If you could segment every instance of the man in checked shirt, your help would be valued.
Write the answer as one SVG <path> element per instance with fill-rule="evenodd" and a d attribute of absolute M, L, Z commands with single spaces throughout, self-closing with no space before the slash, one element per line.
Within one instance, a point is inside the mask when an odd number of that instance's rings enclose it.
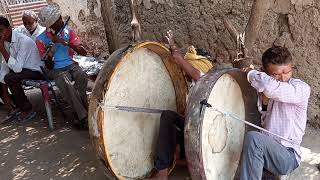
<path fill-rule="evenodd" d="M 264 169 L 276 175 L 287 175 L 299 166 L 301 159 L 300 145 L 306 126 L 308 101 L 310 94 L 310 86 L 301 80 L 292 78 L 293 71 L 292 66 L 292 57 L 287 48 L 277 46 L 273 46 L 266 51 L 262 56 L 263 72 L 247 68 L 241 70 L 247 74 L 247 78 L 252 87 L 256 89 L 259 94 L 258 103 L 258 108 L 262 115 L 262 126 L 269 131 L 295 142 L 293 143 L 280 139 L 267 133 L 253 131 L 246 134 L 243 151 L 240 180 L 260 180 Z"/>

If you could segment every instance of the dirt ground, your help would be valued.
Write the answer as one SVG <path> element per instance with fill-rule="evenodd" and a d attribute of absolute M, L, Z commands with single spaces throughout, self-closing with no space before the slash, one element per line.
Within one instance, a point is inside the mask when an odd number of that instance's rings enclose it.
<path fill-rule="evenodd" d="M 69 123 L 63 123 L 65 121 L 57 109 L 53 107 L 57 129 L 53 132 L 49 132 L 47 125 L 46 116 L 39 90 L 29 90 L 27 94 L 31 99 L 35 109 L 38 113 L 37 118 L 31 122 L 24 124 L 10 123 L 0 125 L 0 180 L 61 180 L 65 179 L 72 180 L 102 180 L 109 179 L 104 175 L 103 167 L 96 158 L 94 150 L 92 149 L 88 131 L 79 131 L 72 128 Z M 313 129 L 308 127 L 303 143 L 303 162 L 301 167 L 291 174 L 290 179 L 295 180 L 306 180 L 304 179 L 316 180 L 320 180 L 320 174 L 315 165 L 320 163 L 320 130 Z M 189 175 L 185 168 L 177 167 L 173 173 L 170 179 L 174 179 L 178 180 L 185 179 L 190 179 Z M 0 118 L 4 118 L 5 113 L 0 105 Z M 68 121 L 72 116 L 68 116 Z M 66 107 L 67 113 L 69 110 Z"/>

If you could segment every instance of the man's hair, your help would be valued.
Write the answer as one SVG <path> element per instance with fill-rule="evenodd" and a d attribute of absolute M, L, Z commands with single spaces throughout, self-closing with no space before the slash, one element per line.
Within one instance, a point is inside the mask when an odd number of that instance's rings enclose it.
<path fill-rule="evenodd" d="M 10 24 L 8 20 L 8 19 L 2 16 L 0 16 L 0 25 L 2 25 L 8 28 L 9 26 L 10 28 Z"/>
<path fill-rule="evenodd" d="M 269 65 L 267 64 L 282 65 L 292 63 L 292 58 L 291 54 L 287 48 L 279 46 L 273 46 L 264 52 L 262 56 L 262 63 L 264 68 L 265 68 Z"/>

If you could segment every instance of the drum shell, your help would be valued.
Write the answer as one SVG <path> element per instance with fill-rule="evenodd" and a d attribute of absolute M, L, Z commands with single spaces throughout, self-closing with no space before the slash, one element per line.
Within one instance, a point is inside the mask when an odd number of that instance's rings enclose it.
<path fill-rule="evenodd" d="M 257 107 L 257 99 L 256 92 L 251 86 L 248 82 L 245 73 L 240 72 L 240 70 L 236 69 L 221 69 L 219 70 L 213 70 L 209 71 L 206 75 L 199 80 L 193 88 L 187 105 L 186 111 L 185 134 L 185 141 L 186 155 L 188 163 L 188 167 L 191 174 L 192 179 L 207 179 L 205 173 L 202 155 L 202 142 L 201 137 L 202 127 L 202 123 L 206 109 L 208 109 L 200 104 L 200 101 L 208 99 L 212 90 L 214 86 L 217 81 L 222 75 L 227 74 L 231 75 L 237 82 L 241 88 L 242 94 L 245 104 L 245 119 L 257 125 L 260 123 L 259 117 L 260 117 Z M 250 127 L 246 126 L 245 131 L 254 130 Z M 243 151 L 240 148 L 239 151 Z"/>

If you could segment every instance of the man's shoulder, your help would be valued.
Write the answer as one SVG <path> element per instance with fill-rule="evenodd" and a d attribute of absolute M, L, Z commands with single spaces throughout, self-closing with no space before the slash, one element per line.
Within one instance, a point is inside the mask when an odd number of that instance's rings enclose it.
<path fill-rule="evenodd" d="M 47 29 L 46 28 L 38 24 L 37 28 L 42 32 L 43 32 Z"/>
<path fill-rule="evenodd" d="M 27 43 L 34 42 L 30 37 L 22 33 L 18 32 L 12 32 L 16 34 L 15 35 L 18 40 L 18 41 L 23 43 L 23 42 Z"/>
<path fill-rule="evenodd" d="M 41 40 L 39 41 L 43 40 L 42 41 L 48 37 L 47 34 L 46 30 L 45 32 L 44 30 L 43 32 L 39 34 L 36 38 L 36 40 Z"/>
<path fill-rule="evenodd" d="M 23 32 L 27 29 L 23 26 L 25 25 L 21 25 L 15 28 L 14 29 L 13 31 L 22 33 Z"/>

